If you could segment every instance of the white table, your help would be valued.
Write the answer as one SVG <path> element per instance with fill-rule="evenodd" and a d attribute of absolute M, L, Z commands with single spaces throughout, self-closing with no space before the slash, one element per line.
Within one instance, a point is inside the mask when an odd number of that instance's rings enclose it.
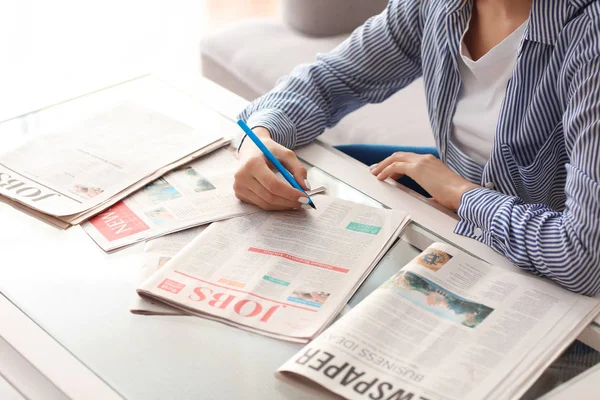
<path fill-rule="evenodd" d="M 316 394 L 304 387 L 281 382 L 274 377 L 274 371 L 298 350 L 300 346 L 260 336 L 203 319 L 191 317 L 149 317 L 133 315 L 128 311 L 138 280 L 141 244 L 107 256 L 78 227 L 65 231 L 57 230 L 0 203 L 0 291 L 84 364 L 122 396 L 129 399 L 239 399 L 312 399 Z M 332 195 L 376 206 L 383 206 L 371 197 L 378 197 L 388 206 L 406 209 L 419 224 L 413 223 L 352 300 L 351 306 L 416 255 L 420 248 L 435 240 L 445 240 L 497 265 L 511 267 L 505 259 L 479 243 L 450 233 L 455 221 L 451 215 L 406 192 L 374 180 L 359 191 L 352 187 L 366 170 L 323 144 L 315 144 L 298 152 L 308 162 L 320 165 L 323 169 L 312 167 L 309 171 L 311 181 L 325 183 Z M 245 104 L 244 100 L 205 80 L 184 78 L 186 94 L 174 95 L 172 87 L 148 77 L 109 90 L 105 94 L 95 95 L 52 107 L 0 125 L 0 139 L 14 145 L 38 133 L 59 128 L 76 117 L 82 118 L 91 113 L 96 105 L 124 97 L 156 96 L 156 102 L 207 100 L 231 119 Z M 331 175 L 342 176 L 340 169 L 352 171 L 345 184 Z M 430 233 L 434 228 L 441 236 Z M 594 337 L 593 327 L 588 333 Z"/>

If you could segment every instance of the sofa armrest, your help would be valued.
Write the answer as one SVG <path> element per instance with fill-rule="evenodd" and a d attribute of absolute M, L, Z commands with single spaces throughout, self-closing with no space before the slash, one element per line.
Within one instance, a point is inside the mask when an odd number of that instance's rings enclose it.
<path fill-rule="evenodd" d="M 351 32 L 352 31 L 370 17 L 381 12 L 387 4 L 387 0 L 281 0 L 283 18 L 286 24 L 303 34 L 310 36 L 318 37 L 333 36 Z"/>

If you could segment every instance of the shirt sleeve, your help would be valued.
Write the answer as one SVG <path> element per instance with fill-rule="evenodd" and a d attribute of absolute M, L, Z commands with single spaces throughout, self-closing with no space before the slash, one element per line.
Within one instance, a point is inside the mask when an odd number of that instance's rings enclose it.
<path fill-rule="evenodd" d="M 267 128 L 278 143 L 291 148 L 310 142 L 323 132 L 325 128 L 334 126 L 342 117 L 368 103 L 382 102 L 397 91 L 406 86 L 421 75 L 420 49 L 422 26 L 420 11 L 422 0 L 391 0 L 384 11 L 368 20 L 351 34 L 349 38 L 328 54 L 319 54 L 315 62 L 297 67 L 287 76 L 280 79 L 273 90 L 251 103 L 239 116 L 252 128 L 259 126 Z"/>
<path fill-rule="evenodd" d="M 562 120 L 566 143 L 572 143 L 569 160 L 565 166 L 567 174 L 565 187 L 566 201 L 564 211 L 556 212 L 542 204 L 525 204 L 521 199 L 482 188 L 473 189 L 463 195 L 458 213 L 461 220 L 455 229 L 456 233 L 478 239 L 504 255 L 521 268 L 550 278 L 572 291 L 589 295 L 600 294 L 600 71 L 600 58 L 598 54 L 581 66 L 572 78 L 566 110 Z"/>

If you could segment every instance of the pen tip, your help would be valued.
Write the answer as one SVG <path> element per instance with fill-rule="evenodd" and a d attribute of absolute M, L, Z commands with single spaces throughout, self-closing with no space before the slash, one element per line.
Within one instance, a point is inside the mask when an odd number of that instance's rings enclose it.
<path fill-rule="evenodd" d="M 316 210 L 316 207 L 312 201 L 309 205 L 314 209 Z"/>

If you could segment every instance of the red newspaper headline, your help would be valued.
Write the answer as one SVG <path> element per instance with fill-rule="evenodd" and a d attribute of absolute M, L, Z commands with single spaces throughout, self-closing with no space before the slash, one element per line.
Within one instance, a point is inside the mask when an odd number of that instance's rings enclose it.
<path fill-rule="evenodd" d="M 102 213 L 90 219 L 90 223 L 109 241 L 113 241 L 125 237 L 147 230 L 149 227 L 143 220 L 121 201 Z"/>
<path fill-rule="evenodd" d="M 175 270 L 174 273 L 178 274 L 197 281 L 216 287 L 228 290 L 228 291 L 240 293 L 249 295 L 257 298 L 275 303 L 286 307 L 290 307 L 312 312 L 317 312 L 317 310 L 304 307 L 293 304 L 288 303 L 279 301 L 271 298 L 265 297 L 255 293 L 238 289 L 225 286 L 217 284 L 216 283 L 203 280 L 180 271 Z M 172 292 L 172 290 L 158 286 L 160 288 Z"/>

